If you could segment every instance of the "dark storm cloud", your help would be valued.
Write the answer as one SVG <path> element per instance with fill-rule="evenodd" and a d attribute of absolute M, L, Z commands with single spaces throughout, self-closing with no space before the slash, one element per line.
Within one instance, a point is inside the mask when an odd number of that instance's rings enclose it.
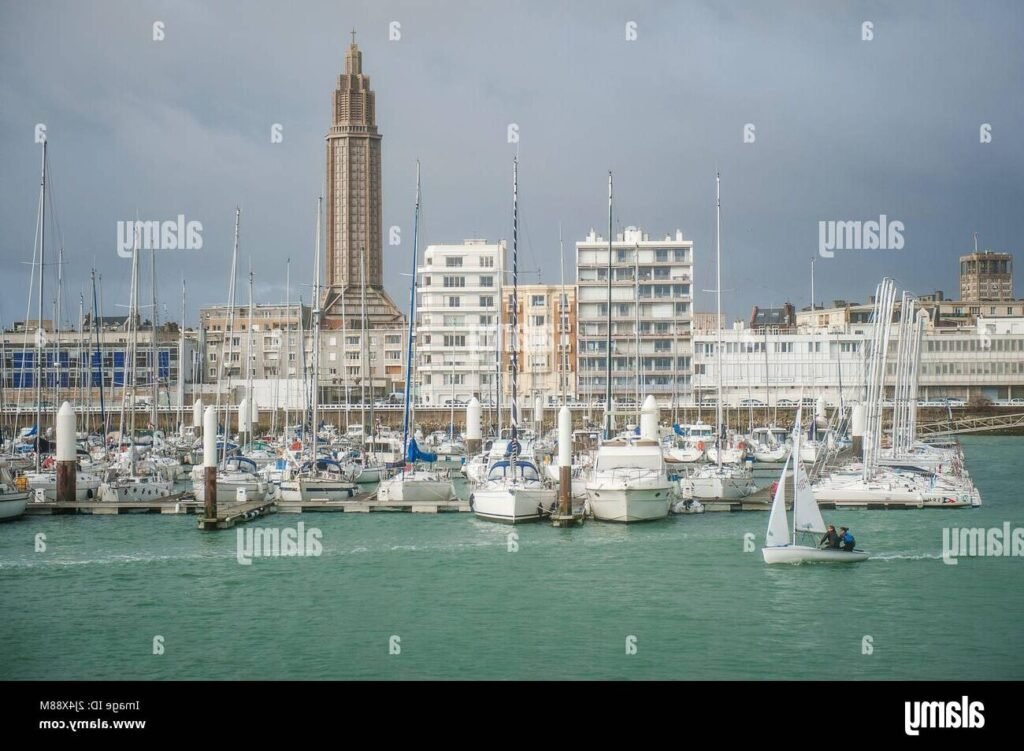
<path fill-rule="evenodd" d="M 917 293 L 940 289 L 955 297 L 957 260 L 978 230 L 983 247 L 1013 251 L 1023 233 L 1022 194 L 1021 7 L 1016 3 L 637 3 L 5 2 L 0 8 L 0 190 L 2 314 L 5 325 L 24 316 L 38 192 L 37 122 L 48 128 L 55 202 L 65 254 L 65 298 L 74 313 L 93 264 L 103 273 L 106 309 L 127 301 L 128 264 L 116 255 L 116 221 L 184 216 L 203 223 L 204 249 L 160 254 L 161 300 L 177 318 L 180 278 L 189 283 L 190 310 L 226 299 L 234 205 L 242 206 L 241 270 L 252 260 L 259 300 L 284 300 L 285 259 L 292 258 L 293 297 L 310 295 L 316 196 L 321 191 L 331 94 L 353 26 L 377 97 L 384 161 L 384 227 L 401 226 L 403 245 L 385 247 L 385 282 L 396 299 L 405 300 L 416 158 L 423 160 L 423 244 L 510 236 L 511 146 L 505 138 L 509 123 L 518 125 L 524 266 L 556 282 L 559 221 L 570 256 L 573 242 L 606 226 L 606 172 L 615 171 L 617 228 L 641 224 L 654 238 L 679 227 L 697 242 L 697 289 L 712 287 L 714 171 L 722 170 L 724 283 L 728 313 L 744 317 L 752 304 L 808 303 L 810 259 L 818 252 L 818 221 L 887 217 L 904 222 L 906 246 L 899 251 L 845 251 L 816 263 L 816 298 L 864 300 L 885 273 Z M 992 143 L 978 143 L 982 123 L 992 124 Z M 283 125 L 283 143 L 271 144 L 272 124 Z M 755 125 L 756 142 L 742 143 L 746 123 Z M 387 40 L 391 21 L 401 24 L 401 40 Z M 874 39 L 861 41 L 862 22 L 872 22 Z M 155 21 L 164 23 L 165 40 L 151 39 Z M 708 310 L 714 298 L 699 293 L 697 309 Z M 637 40 L 625 40 L 629 21 L 636 22 Z"/>

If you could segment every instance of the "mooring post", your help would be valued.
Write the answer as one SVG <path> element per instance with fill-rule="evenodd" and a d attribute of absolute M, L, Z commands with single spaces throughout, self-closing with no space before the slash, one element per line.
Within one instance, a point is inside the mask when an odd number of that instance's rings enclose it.
<path fill-rule="evenodd" d="M 217 513 L 217 416 L 214 407 L 210 406 L 205 409 L 203 422 L 204 470 L 204 511 L 206 519 L 217 519 Z"/>
<path fill-rule="evenodd" d="M 58 410 L 56 422 L 56 458 L 57 462 L 56 471 L 56 500 L 61 503 L 74 503 L 76 499 L 76 484 L 77 478 L 75 433 L 76 427 L 76 418 L 75 413 L 69 402 L 65 401 Z"/>

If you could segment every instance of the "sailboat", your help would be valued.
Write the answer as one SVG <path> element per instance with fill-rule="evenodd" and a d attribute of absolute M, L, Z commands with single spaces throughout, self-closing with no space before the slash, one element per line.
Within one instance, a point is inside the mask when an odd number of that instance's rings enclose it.
<path fill-rule="evenodd" d="M 131 423 L 129 444 L 123 458 L 127 466 L 127 474 L 118 476 L 115 468 L 109 471 L 107 479 L 98 487 L 97 496 L 101 501 L 117 503 L 150 501 L 164 499 L 172 496 L 174 482 L 154 474 L 142 475 L 138 473 L 138 441 L 134 431 L 134 398 L 137 381 L 136 361 L 138 345 L 139 292 L 138 287 L 138 247 L 136 231 L 136 240 L 133 245 L 129 315 L 130 328 L 128 361 L 125 372 L 123 404 L 132 399 L 130 419 Z M 155 381 L 157 356 L 153 351 L 153 369 L 151 378 Z M 154 312 L 152 335 L 155 341 L 156 335 L 156 317 Z M 122 427 L 120 442 L 125 443 L 124 432 Z M 153 440 L 157 440 L 157 431 L 154 430 Z"/>
<path fill-rule="evenodd" d="M 724 463 L 726 450 L 714 451 L 714 463 L 703 466 L 680 481 L 683 496 L 704 500 L 735 500 L 748 496 L 757 490 L 752 483 L 752 471 L 746 466 Z M 723 344 L 721 334 L 721 261 L 720 178 L 716 173 L 716 293 L 718 321 L 716 351 L 718 360 L 716 370 L 717 375 L 716 422 L 717 429 L 716 448 L 722 449 L 725 441 L 723 416 L 722 359 Z M 712 457 L 712 447 L 707 447 L 708 457 Z"/>
<path fill-rule="evenodd" d="M 780 563 L 821 562 L 851 563 L 867 560 L 870 554 L 862 550 L 845 551 L 833 548 L 822 548 L 812 545 L 798 543 L 798 534 L 814 538 L 825 533 L 826 528 L 800 456 L 799 445 L 801 440 L 800 415 L 798 410 L 793 438 L 793 448 L 780 476 L 773 502 L 766 537 L 765 546 L 762 550 L 764 561 L 769 564 Z M 794 493 L 792 530 L 787 519 L 785 492 L 787 470 L 792 462 L 793 469 L 793 483 Z"/>
<path fill-rule="evenodd" d="M 381 482 L 376 493 L 379 501 L 422 502 L 445 502 L 453 499 L 455 495 L 450 477 L 429 466 L 437 461 L 437 455 L 420 449 L 414 435 L 410 435 L 413 412 L 411 387 L 413 375 L 416 295 L 416 277 L 418 254 L 418 226 L 420 206 L 420 165 L 417 161 L 416 197 L 415 202 L 411 285 L 409 311 L 409 328 L 407 351 L 402 445 L 406 452 L 406 464 L 393 476 Z"/>
<path fill-rule="evenodd" d="M 349 481 L 346 473 L 338 462 L 319 456 L 317 448 L 319 416 L 319 343 L 321 310 L 320 279 L 320 254 L 322 198 L 318 198 L 317 209 L 314 273 L 314 301 L 312 315 L 313 334 L 312 401 L 311 423 L 313 427 L 311 438 L 309 461 L 299 466 L 294 473 L 287 469 L 279 485 L 280 500 L 285 501 L 304 501 L 315 500 L 338 501 L 347 500 L 355 494 L 355 485 Z M 248 393 L 252 399 L 251 385 Z M 250 314 L 253 307 L 250 301 Z"/>
<path fill-rule="evenodd" d="M 522 447 L 519 440 L 518 367 L 518 158 L 513 161 L 513 282 L 511 303 L 510 358 L 511 395 L 510 404 L 511 432 L 504 457 L 488 463 L 486 479 L 475 487 L 470 497 L 472 508 L 477 517 L 486 520 L 513 524 L 538 520 L 553 508 L 557 499 L 557 492 L 543 480 L 535 464 L 522 455 Z"/>

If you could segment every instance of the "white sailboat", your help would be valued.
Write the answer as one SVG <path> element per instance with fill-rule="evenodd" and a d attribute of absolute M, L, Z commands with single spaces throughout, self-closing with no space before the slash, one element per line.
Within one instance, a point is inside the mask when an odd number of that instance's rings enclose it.
<path fill-rule="evenodd" d="M 406 369 L 402 449 L 406 454 L 405 458 L 409 466 L 405 464 L 391 477 L 380 482 L 377 495 L 379 501 L 424 502 L 445 502 L 453 499 L 456 495 L 448 472 L 443 472 L 430 466 L 437 461 L 437 455 L 420 450 L 414 435 L 411 436 L 413 408 L 412 387 L 415 332 L 416 285 L 416 269 L 418 257 L 418 224 L 420 205 L 420 165 L 417 161 L 416 195 L 414 219 L 411 289 L 410 294 L 409 331 Z"/>
<path fill-rule="evenodd" d="M 680 480 L 680 488 L 684 498 L 693 498 L 701 500 L 737 500 L 752 494 L 756 489 L 752 482 L 752 470 L 744 464 L 725 464 L 726 450 L 714 451 L 715 462 L 699 468 Z M 722 434 L 723 424 L 722 354 L 723 346 L 721 338 L 721 262 L 720 177 L 716 173 L 716 300 L 718 321 L 716 350 L 717 362 L 716 435 L 714 439 L 718 447 L 723 446 L 724 438 Z M 711 459 L 713 447 L 709 446 L 706 450 Z"/>
<path fill-rule="evenodd" d="M 18 491 L 14 480 L 6 466 L 0 465 L 0 520 L 6 520 L 20 517 L 26 510 L 29 495 L 27 491 Z"/>
<path fill-rule="evenodd" d="M 782 563 L 821 562 L 849 563 L 864 561 L 870 556 L 866 551 L 858 550 L 848 551 L 832 548 L 820 548 L 815 545 L 799 544 L 798 534 L 814 538 L 825 533 L 826 528 L 813 493 L 799 453 L 800 433 L 800 418 L 798 411 L 793 448 L 781 474 L 773 501 L 766 537 L 765 546 L 762 550 L 764 561 L 769 564 Z M 793 467 L 793 486 L 794 490 L 792 531 L 787 518 L 785 494 L 786 474 L 791 462 Z"/>
<path fill-rule="evenodd" d="M 511 438 L 506 447 L 505 458 L 489 462 L 485 480 L 475 487 L 470 497 L 471 507 L 478 518 L 512 524 L 538 520 L 552 509 L 557 501 L 557 492 L 544 481 L 535 464 L 521 456 L 522 448 L 518 440 L 519 412 L 517 388 L 518 376 L 518 159 L 513 162 L 513 284 L 511 310 L 510 362 L 511 390 L 510 408 L 511 424 Z"/>
<path fill-rule="evenodd" d="M 299 502 L 313 500 L 342 501 L 353 497 L 356 488 L 338 462 L 318 456 L 317 448 L 319 417 L 319 366 L 320 300 L 320 254 L 322 198 L 318 198 L 317 211 L 314 271 L 314 303 L 312 313 L 313 337 L 312 410 L 311 423 L 313 427 L 311 439 L 310 461 L 300 466 L 296 473 L 287 469 L 279 484 L 280 500 Z"/>

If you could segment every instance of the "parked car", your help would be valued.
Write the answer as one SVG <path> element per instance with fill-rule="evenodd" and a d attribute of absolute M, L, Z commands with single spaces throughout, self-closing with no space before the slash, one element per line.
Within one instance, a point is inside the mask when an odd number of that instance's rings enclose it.
<path fill-rule="evenodd" d="M 778 406 L 783 407 L 794 407 L 798 406 L 799 402 L 797 400 L 789 399 L 779 399 L 778 402 Z"/>
<path fill-rule="evenodd" d="M 764 402 L 760 400 L 756 399 L 751 399 L 747 398 L 740 401 L 740 407 L 757 407 L 764 406 Z"/>

